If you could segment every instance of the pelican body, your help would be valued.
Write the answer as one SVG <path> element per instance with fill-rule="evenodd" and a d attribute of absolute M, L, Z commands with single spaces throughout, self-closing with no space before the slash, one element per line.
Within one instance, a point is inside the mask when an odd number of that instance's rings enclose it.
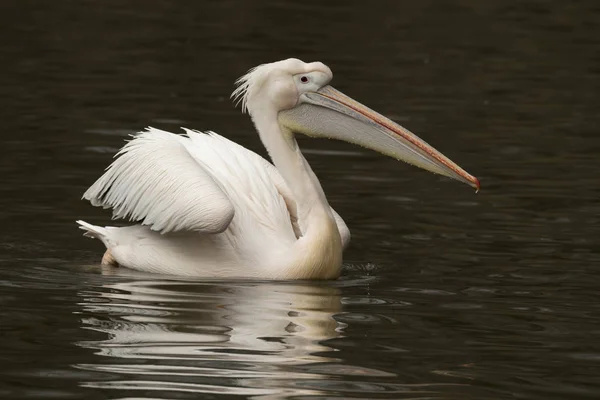
<path fill-rule="evenodd" d="M 242 111 L 249 114 L 273 164 L 251 151 L 213 132 L 187 130 L 181 135 L 150 128 L 138 134 L 122 148 L 109 168 L 82 196 L 94 205 L 112 209 L 114 218 L 135 221 L 135 225 L 123 227 L 101 227 L 78 221 L 86 236 L 100 239 L 107 249 L 102 262 L 142 271 L 200 277 L 275 279 L 336 279 L 340 273 L 343 251 L 350 241 L 350 233 L 342 218 L 330 207 L 319 181 L 301 152 L 295 138 L 297 134 L 341 140 L 356 144 L 479 188 L 479 181 L 411 132 L 331 87 L 332 71 L 320 62 L 305 63 L 295 58 L 258 66 L 239 79 L 232 97 L 242 103 Z"/>

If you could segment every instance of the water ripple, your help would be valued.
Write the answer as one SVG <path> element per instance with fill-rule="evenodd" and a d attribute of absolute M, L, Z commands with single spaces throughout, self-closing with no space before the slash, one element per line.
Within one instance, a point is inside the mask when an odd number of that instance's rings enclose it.
<path fill-rule="evenodd" d="M 343 390 L 330 382 L 333 376 L 360 376 L 379 380 L 395 374 L 364 367 L 340 364 L 336 357 L 337 349 L 328 344 L 331 340 L 344 338 L 343 332 L 348 322 L 391 321 L 387 316 L 342 312 L 342 298 L 336 285 L 283 284 L 267 283 L 260 284 L 246 283 L 223 286 L 216 284 L 136 280 L 107 284 L 94 290 L 83 290 L 79 293 L 82 318 L 80 320 L 82 328 L 106 334 L 106 339 L 78 342 L 78 346 L 94 350 L 99 359 L 97 363 L 83 363 L 74 365 L 77 369 L 115 374 L 120 378 L 82 382 L 83 387 L 119 390 L 232 394 L 267 398 L 293 390 L 294 394 L 317 395 L 333 390 Z M 374 389 L 389 391 L 394 387 L 393 383 L 356 382 L 342 389 L 346 391 Z M 388 302 L 376 301 L 372 304 L 384 304 Z"/>

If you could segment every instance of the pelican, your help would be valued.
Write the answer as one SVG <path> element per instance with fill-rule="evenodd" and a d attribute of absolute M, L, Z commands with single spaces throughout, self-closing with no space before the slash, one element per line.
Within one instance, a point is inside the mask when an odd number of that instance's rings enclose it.
<path fill-rule="evenodd" d="M 360 145 L 435 173 L 449 177 L 479 189 L 479 181 L 441 153 L 409 131 L 330 86 L 332 71 L 321 62 L 306 63 L 295 58 L 256 66 L 238 80 L 232 98 L 241 104 L 242 112 L 249 114 L 273 164 L 251 151 L 211 131 L 203 132 L 185 129 L 183 136 L 149 127 L 132 138 L 117 154 L 117 158 L 104 173 L 82 196 L 94 205 L 112 209 L 113 219 L 129 219 L 137 224 L 124 227 L 99 227 L 77 220 L 87 236 L 101 240 L 107 249 L 101 263 L 149 272 L 202 277 L 288 280 L 301 279 L 336 279 L 340 274 L 343 252 L 350 240 L 350 232 L 342 218 L 331 208 L 318 179 L 299 149 L 295 135 L 336 139 Z"/>

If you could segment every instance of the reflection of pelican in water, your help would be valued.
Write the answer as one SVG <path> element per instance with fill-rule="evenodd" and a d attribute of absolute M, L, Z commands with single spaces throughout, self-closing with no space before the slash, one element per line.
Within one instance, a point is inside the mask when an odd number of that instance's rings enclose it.
<path fill-rule="evenodd" d="M 125 379 L 89 382 L 83 385 L 104 388 L 234 394 L 271 397 L 288 393 L 299 394 L 319 394 L 314 382 L 327 378 L 319 372 L 314 374 L 309 367 L 323 363 L 335 363 L 335 359 L 321 353 L 334 351 L 322 341 L 339 337 L 342 325 L 332 317 L 340 310 L 341 302 L 338 288 L 305 284 L 268 284 L 230 283 L 226 285 L 160 281 L 134 281 L 107 285 L 101 292 L 82 293 L 84 310 L 94 315 L 83 319 L 84 328 L 107 333 L 109 339 L 79 343 L 81 346 L 99 350 L 97 354 L 111 358 L 94 364 L 78 365 L 79 368 L 116 373 Z M 301 380 L 311 380 L 313 389 L 299 389 L 295 386 Z"/>

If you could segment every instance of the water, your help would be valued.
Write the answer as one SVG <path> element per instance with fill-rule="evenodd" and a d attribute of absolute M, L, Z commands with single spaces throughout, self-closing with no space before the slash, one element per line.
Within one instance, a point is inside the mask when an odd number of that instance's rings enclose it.
<path fill-rule="evenodd" d="M 0 332 L 0 398 L 39 399 L 180 399 L 246 397 L 260 398 L 527 399 L 600 398 L 600 309 L 598 305 L 600 270 L 600 188 L 598 182 L 600 63 L 599 7 L 594 1 L 414 2 L 245 2 L 237 0 L 215 2 L 121 1 L 44 2 L 20 0 L 0 4 L 0 84 L 2 88 L 0 180 Z M 233 80 L 253 65 L 290 56 L 325 62 L 332 68 L 336 87 L 413 130 L 481 179 L 482 191 L 475 195 L 469 188 L 350 145 L 302 139 L 301 143 L 331 202 L 351 228 L 353 236 L 341 280 L 327 283 L 196 281 L 99 268 L 101 244 L 82 238 L 73 221 L 80 218 L 97 223 L 109 223 L 108 214 L 79 200 L 129 134 L 149 125 L 176 131 L 179 126 L 214 130 L 264 154 L 250 123 L 228 100 Z"/>

